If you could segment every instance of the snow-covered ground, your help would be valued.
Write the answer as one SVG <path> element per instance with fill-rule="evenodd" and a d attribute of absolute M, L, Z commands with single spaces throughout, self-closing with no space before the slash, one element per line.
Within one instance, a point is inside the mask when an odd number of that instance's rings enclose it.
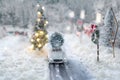
<path fill-rule="evenodd" d="M 7 36 L 9 37 L 2 38 L 0 41 L 0 80 L 48 80 L 48 65 L 46 57 L 47 52 L 44 51 L 46 50 L 44 50 L 40 52 L 38 51 L 34 52 L 36 51 L 31 51 L 29 48 L 30 45 L 28 40 L 27 37 L 17 36 Z"/>
<path fill-rule="evenodd" d="M 43 51 L 34 51 L 30 50 L 29 46 L 30 46 L 29 40 L 27 37 L 23 36 L 7 36 L 1 39 L 0 40 L 0 80 L 49 80 L 49 72 L 48 68 L 47 55 L 49 52 L 48 47 L 50 46 L 46 46 L 41 50 Z M 120 58 L 119 60 L 120 55 L 120 53 L 119 55 L 120 50 L 116 48 L 115 51 L 116 55 L 116 59 L 112 57 L 112 53 L 107 53 L 107 49 L 104 47 L 100 46 L 100 62 L 97 62 L 96 59 L 96 45 L 91 42 L 89 37 L 84 34 L 83 33 L 82 39 L 81 39 L 74 34 L 70 34 L 66 33 L 68 34 L 64 34 L 65 43 L 64 44 L 64 48 L 65 52 L 67 55 L 68 60 L 71 66 L 68 67 L 75 68 L 71 70 L 74 72 L 76 72 L 76 74 L 78 74 L 80 73 L 83 80 L 119 80 L 120 76 Z"/>
<path fill-rule="evenodd" d="M 6 32 L 5 28 L 4 27 L 0 27 L 0 38 L 1 38 L 7 35 Z"/>
<path fill-rule="evenodd" d="M 73 34 L 68 34 L 64 36 L 66 41 L 65 44 L 65 45 L 67 52 L 65 53 L 69 54 L 73 54 L 72 55 L 68 55 L 68 57 L 74 60 L 74 59 L 79 61 L 80 65 L 81 63 L 80 69 L 82 65 L 83 69 L 83 71 L 84 69 L 86 73 L 87 72 L 89 76 L 91 76 L 93 80 L 119 80 L 120 78 L 120 66 L 119 68 L 120 64 L 120 58 L 119 60 L 120 54 L 119 55 L 120 49 L 115 48 L 116 57 L 114 58 L 112 57 L 112 53 L 108 53 L 106 47 L 100 46 L 100 62 L 97 62 L 96 57 L 97 56 L 96 53 L 96 45 L 92 43 L 89 37 L 85 35 L 82 36 L 82 39 Z M 81 69 L 80 70 L 76 70 L 76 71 L 80 71 Z"/>

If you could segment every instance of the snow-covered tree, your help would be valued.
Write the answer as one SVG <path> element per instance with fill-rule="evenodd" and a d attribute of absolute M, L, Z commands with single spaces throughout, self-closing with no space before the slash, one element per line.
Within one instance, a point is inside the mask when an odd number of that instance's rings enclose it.
<path fill-rule="evenodd" d="M 113 15 L 112 8 L 109 8 L 109 9 L 106 14 L 105 17 L 104 21 L 104 25 L 105 26 L 101 27 L 100 36 L 100 43 L 104 45 L 105 46 L 111 46 L 112 44 L 113 38 L 114 40 L 115 29 L 114 16 Z"/>
<path fill-rule="evenodd" d="M 11 0 L 13 1 L 9 0 L 0 0 L 0 23 L 4 25 L 7 25 L 5 24 L 10 25 L 23 27 L 27 27 L 28 24 L 34 24 L 35 19 L 36 17 L 34 13 L 35 11 L 35 6 L 37 1 L 35 0 Z"/>

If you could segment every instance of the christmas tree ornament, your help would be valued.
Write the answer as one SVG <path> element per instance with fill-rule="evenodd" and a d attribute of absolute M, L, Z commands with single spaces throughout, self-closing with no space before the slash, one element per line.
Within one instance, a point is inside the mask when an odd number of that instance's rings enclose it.
<path fill-rule="evenodd" d="M 42 16 L 41 12 L 38 11 L 37 14 L 38 18 L 41 18 Z"/>
<path fill-rule="evenodd" d="M 37 21 L 38 23 L 42 20 L 38 18 Z"/>

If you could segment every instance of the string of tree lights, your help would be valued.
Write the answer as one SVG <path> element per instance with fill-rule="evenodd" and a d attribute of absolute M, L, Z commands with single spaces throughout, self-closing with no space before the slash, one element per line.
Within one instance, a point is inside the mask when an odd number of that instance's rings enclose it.
<path fill-rule="evenodd" d="M 31 45 L 32 49 L 36 50 L 35 49 L 41 50 L 43 47 L 44 45 L 45 47 L 45 45 L 48 41 L 48 36 L 47 32 L 46 27 L 48 23 L 48 22 L 45 17 L 43 11 L 44 13 L 44 7 L 39 4 L 37 4 L 37 18 L 36 23 L 34 29 L 34 34 L 32 36 L 31 41 L 32 47 Z"/>

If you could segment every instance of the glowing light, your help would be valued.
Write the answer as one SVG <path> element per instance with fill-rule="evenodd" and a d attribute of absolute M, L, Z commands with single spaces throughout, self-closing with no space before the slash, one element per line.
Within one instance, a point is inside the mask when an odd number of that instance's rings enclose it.
<path fill-rule="evenodd" d="M 45 33 L 42 31 L 39 32 L 41 36 L 42 35 Z"/>
<path fill-rule="evenodd" d="M 47 24 L 44 24 L 45 27 Z"/>
<path fill-rule="evenodd" d="M 97 24 L 101 23 L 102 17 L 102 16 L 98 11 L 96 14 L 96 23 L 99 23 Z"/>
<path fill-rule="evenodd" d="M 32 40 L 31 38 L 31 42 L 34 42 L 33 38 Z"/>
<path fill-rule="evenodd" d="M 40 7 L 40 4 L 37 4 L 37 7 Z"/>
<path fill-rule="evenodd" d="M 38 43 L 40 40 L 38 37 L 37 39 Z"/>
<path fill-rule="evenodd" d="M 48 38 L 48 35 L 45 35 L 46 38 Z"/>
<path fill-rule="evenodd" d="M 81 10 L 80 17 L 82 19 L 86 18 L 85 17 L 85 10 Z"/>
<path fill-rule="evenodd" d="M 34 49 L 34 45 L 31 45 L 30 48 L 31 49 L 33 50 Z"/>
<path fill-rule="evenodd" d="M 37 14 L 40 15 L 42 13 L 38 11 Z"/>
<path fill-rule="evenodd" d="M 70 17 L 73 18 L 74 18 L 75 14 L 72 10 L 69 14 Z"/>
<path fill-rule="evenodd" d="M 35 33 L 35 36 L 38 37 L 40 35 L 37 33 Z"/>
<path fill-rule="evenodd" d="M 38 18 L 37 21 L 38 22 L 40 22 L 42 20 Z"/>
<path fill-rule="evenodd" d="M 31 42 L 32 44 L 31 48 L 33 48 L 33 50 L 38 49 L 40 50 L 48 42 L 48 38 L 46 36 L 47 35 L 47 31 L 44 30 L 39 30 L 35 32 L 35 34 L 32 36 L 32 39 L 31 39 L 33 41 L 34 40 L 34 42 Z M 33 40 L 32 39 L 33 39 Z"/>
<path fill-rule="evenodd" d="M 45 21 L 44 25 L 45 27 L 48 23 L 48 21 Z"/>
<path fill-rule="evenodd" d="M 66 28 L 67 31 L 70 31 L 71 29 L 70 25 L 69 27 L 68 25 Z"/>
<path fill-rule="evenodd" d="M 38 17 L 41 17 L 42 16 L 41 12 L 38 11 L 37 13 Z"/>
<path fill-rule="evenodd" d="M 40 44 L 38 45 L 39 49 L 42 45 Z"/>
<path fill-rule="evenodd" d="M 48 21 L 45 21 L 45 24 L 48 24 Z"/>
<path fill-rule="evenodd" d="M 42 9 L 45 10 L 45 8 L 46 7 L 42 6 Z"/>

